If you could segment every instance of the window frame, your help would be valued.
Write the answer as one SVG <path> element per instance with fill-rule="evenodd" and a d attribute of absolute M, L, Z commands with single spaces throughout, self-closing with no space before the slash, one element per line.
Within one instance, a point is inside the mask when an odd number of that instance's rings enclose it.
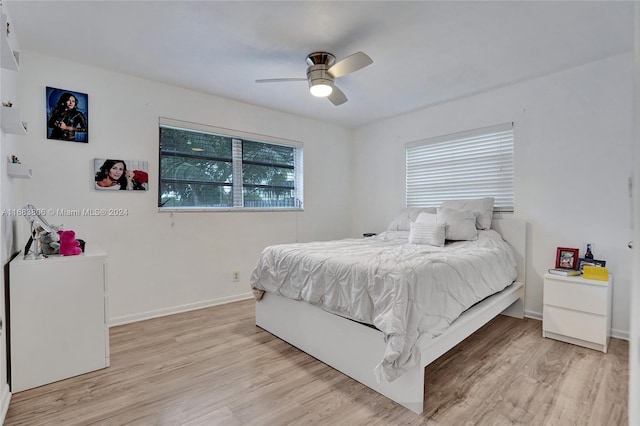
<path fill-rule="evenodd" d="M 514 156 L 515 152 L 514 123 L 510 122 L 497 125 L 409 142 L 405 144 L 405 203 L 407 207 L 439 207 L 444 200 L 474 199 L 493 196 L 496 200 L 494 208 L 495 213 L 513 213 L 515 209 L 515 179 Z M 469 162 L 481 156 L 494 158 L 484 160 L 484 169 L 479 166 L 475 169 L 469 168 L 462 171 L 456 168 L 462 162 Z M 425 173 L 424 169 L 419 169 L 417 162 L 422 159 L 426 159 L 419 167 L 432 167 L 441 169 L 437 172 Z M 489 179 L 485 171 L 496 167 L 500 168 Z M 444 159 L 440 164 L 433 164 L 435 156 Z M 457 180 L 443 180 L 455 174 L 460 175 Z M 483 179 L 472 177 L 474 173 L 482 173 Z M 468 157 L 458 153 L 468 151 Z M 482 183 L 482 180 L 501 183 Z M 494 143 L 490 149 L 487 141 Z M 458 148 L 447 147 L 448 143 Z M 430 154 L 433 158 L 427 159 Z"/>
<path fill-rule="evenodd" d="M 265 212 L 304 211 L 303 147 L 303 143 L 298 141 L 213 126 L 163 117 L 159 117 L 158 124 L 158 150 L 159 154 L 158 161 L 158 195 L 157 199 L 159 212 Z M 233 197 L 233 206 L 219 207 L 188 206 L 180 207 L 165 207 L 160 205 L 162 196 L 162 173 L 161 164 L 163 156 L 160 130 L 162 127 L 180 130 L 204 133 L 232 139 L 232 154 L 231 162 L 233 179 L 230 184 Z M 245 207 L 242 176 L 243 172 L 242 151 L 242 141 L 262 143 L 270 145 L 281 146 L 294 149 L 294 185 L 293 189 L 298 206 L 276 207 Z M 211 183 L 215 185 L 222 185 L 222 183 Z M 220 158 L 220 162 L 228 160 Z M 186 153 L 183 157 L 189 157 Z M 196 157 L 205 159 L 206 157 Z"/>

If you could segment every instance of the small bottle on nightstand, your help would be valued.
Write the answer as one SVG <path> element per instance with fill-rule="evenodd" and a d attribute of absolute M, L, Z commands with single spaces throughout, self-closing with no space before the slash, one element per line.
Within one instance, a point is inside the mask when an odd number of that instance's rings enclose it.
<path fill-rule="evenodd" d="M 594 257 L 594 256 L 591 249 L 591 244 L 587 244 L 586 252 L 584 256 L 584 258 L 589 259 L 593 259 Z"/>

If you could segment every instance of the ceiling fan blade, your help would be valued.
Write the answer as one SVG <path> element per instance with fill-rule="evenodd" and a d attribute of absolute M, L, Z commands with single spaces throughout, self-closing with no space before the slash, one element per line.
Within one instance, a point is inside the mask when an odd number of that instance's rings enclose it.
<path fill-rule="evenodd" d="M 372 59 L 369 56 L 362 52 L 357 52 L 341 60 L 329 68 L 327 72 L 335 78 L 343 76 L 356 71 L 365 67 L 373 63 Z"/>
<path fill-rule="evenodd" d="M 254 81 L 257 83 L 262 83 L 281 82 L 302 81 L 308 81 L 307 78 L 277 78 L 275 79 L 259 79 Z"/>
<path fill-rule="evenodd" d="M 330 101 L 336 106 L 338 106 L 344 103 L 348 100 L 344 93 L 337 87 L 334 84 L 332 87 L 332 92 L 328 97 L 329 101 Z"/>

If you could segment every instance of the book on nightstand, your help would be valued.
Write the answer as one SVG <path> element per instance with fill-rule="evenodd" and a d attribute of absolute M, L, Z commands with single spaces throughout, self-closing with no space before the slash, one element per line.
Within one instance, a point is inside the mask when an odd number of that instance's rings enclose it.
<path fill-rule="evenodd" d="M 579 276 L 581 272 L 577 270 L 553 268 L 548 270 L 549 273 L 552 274 L 563 276 Z"/>

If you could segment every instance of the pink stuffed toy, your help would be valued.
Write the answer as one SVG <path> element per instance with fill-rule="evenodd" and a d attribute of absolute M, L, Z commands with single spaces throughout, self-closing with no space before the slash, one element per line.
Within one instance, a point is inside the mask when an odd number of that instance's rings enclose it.
<path fill-rule="evenodd" d="M 64 256 L 80 255 L 82 251 L 80 247 L 80 243 L 76 240 L 75 236 L 75 232 L 71 230 L 63 230 L 58 232 L 60 236 L 60 242 L 59 253 Z"/>

